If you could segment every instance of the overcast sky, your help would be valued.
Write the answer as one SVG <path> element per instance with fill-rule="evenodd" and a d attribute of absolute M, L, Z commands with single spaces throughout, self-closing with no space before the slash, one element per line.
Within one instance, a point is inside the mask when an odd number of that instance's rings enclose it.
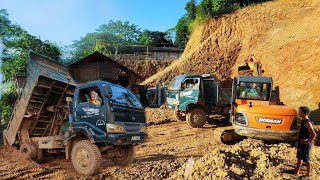
<path fill-rule="evenodd" d="M 110 20 L 115 20 L 128 21 L 137 25 L 143 30 L 144 29 L 164 31 L 175 26 L 178 20 L 185 12 L 184 7 L 188 0 L 0 0 L 0 9 L 7 9 L 8 11 L 10 20 L 16 23 L 33 35 L 38 36 L 43 40 L 49 40 L 57 43 L 61 45 L 70 45 L 73 40 L 78 40 L 82 37 L 98 28 L 102 24 L 106 23 Z"/>

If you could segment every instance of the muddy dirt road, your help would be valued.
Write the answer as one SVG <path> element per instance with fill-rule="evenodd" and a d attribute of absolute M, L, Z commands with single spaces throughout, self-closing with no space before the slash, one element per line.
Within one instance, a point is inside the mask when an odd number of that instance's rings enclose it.
<path fill-rule="evenodd" d="M 93 179 L 103 179 L 107 178 L 114 179 L 161 179 L 169 177 L 172 173 L 178 170 L 186 161 L 191 156 L 197 158 L 201 157 L 208 152 L 212 151 L 218 145 L 213 139 L 213 132 L 216 125 L 208 124 L 202 129 L 190 129 L 185 122 L 177 122 L 173 120 L 172 112 L 167 110 L 156 110 L 147 111 L 148 122 L 149 126 L 148 129 L 149 137 L 147 142 L 136 147 L 136 157 L 134 163 L 126 167 L 119 167 L 109 160 L 104 160 L 102 169 L 98 175 Z M 28 178 L 51 179 L 71 179 L 86 178 L 76 174 L 70 161 L 66 161 L 62 155 L 48 155 L 44 163 L 39 165 L 26 160 L 19 162 L 22 158 L 17 150 L 12 152 L 13 154 L 5 152 L 12 151 L 12 148 L 1 149 L 0 158 L 0 179 L 23 179 Z"/>
<path fill-rule="evenodd" d="M 76 174 L 70 161 L 66 161 L 63 155 L 47 155 L 45 162 L 39 165 L 32 161 L 26 159 L 16 150 L 7 147 L 0 149 L 0 179 L 108 179 L 184 179 L 183 175 L 188 158 L 193 156 L 196 161 L 193 171 L 188 179 L 226 179 L 243 177 L 257 179 L 272 179 L 273 176 L 279 179 L 291 179 L 294 177 L 285 172 L 292 168 L 295 162 L 295 149 L 288 144 L 276 144 L 266 145 L 261 141 L 248 139 L 231 146 L 220 144 L 214 140 L 213 136 L 215 128 L 225 125 L 218 120 L 212 120 L 201 129 L 190 129 L 185 122 L 177 122 L 173 119 L 171 111 L 159 109 L 147 109 L 148 129 L 149 136 L 147 142 L 136 147 L 136 157 L 134 163 L 126 167 L 119 167 L 109 160 L 104 160 L 101 171 L 95 177 L 84 177 Z M 320 173 L 320 148 L 316 146 L 313 150 L 314 155 L 312 158 L 314 165 L 313 177 L 319 177 Z M 301 172 L 305 174 L 305 166 Z"/>

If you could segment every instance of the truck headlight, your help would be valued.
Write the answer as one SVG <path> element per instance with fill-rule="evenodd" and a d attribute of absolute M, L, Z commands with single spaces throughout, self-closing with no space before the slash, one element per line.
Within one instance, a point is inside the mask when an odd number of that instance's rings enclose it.
<path fill-rule="evenodd" d="M 173 105 L 179 105 L 179 100 L 173 100 Z"/>
<path fill-rule="evenodd" d="M 112 124 L 107 123 L 106 128 L 107 128 L 107 132 L 110 133 L 125 133 L 126 131 L 124 127 L 120 125 Z"/>
<path fill-rule="evenodd" d="M 140 133 L 146 133 L 147 131 L 147 130 L 146 126 L 144 126 L 140 129 Z"/>

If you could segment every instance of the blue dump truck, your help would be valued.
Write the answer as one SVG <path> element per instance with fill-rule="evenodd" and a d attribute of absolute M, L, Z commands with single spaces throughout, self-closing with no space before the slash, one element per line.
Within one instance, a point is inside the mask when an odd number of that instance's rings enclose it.
<path fill-rule="evenodd" d="M 217 77 L 213 75 L 207 74 L 202 75 L 180 75 L 175 77 L 170 83 L 168 87 L 167 96 L 167 106 L 174 111 L 175 118 L 180 121 L 185 121 L 186 119 L 188 125 L 193 128 L 199 128 L 204 126 L 208 119 L 209 115 L 216 114 L 220 114 L 227 117 L 229 115 L 229 111 L 231 107 L 230 102 L 230 98 L 232 94 L 232 88 L 222 88 L 220 83 Z"/>
<path fill-rule="evenodd" d="M 71 160 L 74 167 L 77 172 L 84 175 L 92 175 L 98 172 L 100 168 L 102 158 L 110 158 L 115 164 L 123 166 L 131 163 L 134 157 L 133 146 L 139 143 L 144 142 L 147 135 L 146 130 L 146 120 L 144 110 L 140 102 L 131 91 L 120 86 L 104 81 L 94 81 L 79 85 L 71 78 L 66 67 L 45 57 L 30 51 L 28 67 L 28 73 L 21 88 L 19 98 L 16 102 L 12 116 L 3 134 L 5 144 L 15 147 L 35 161 L 41 162 L 45 153 L 64 153 L 67 160 Z M 93 90 L 96 94 L 98 103 L 91 103 L 89 96 Z"/>

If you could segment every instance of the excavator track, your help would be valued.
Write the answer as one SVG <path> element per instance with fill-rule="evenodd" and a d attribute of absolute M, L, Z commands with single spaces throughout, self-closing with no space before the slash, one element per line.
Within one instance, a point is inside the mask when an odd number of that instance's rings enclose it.
<path fill-rule="evenodd" d="M 239 142 L 246 138 L 245 137 L 238 135 L 234 130 L 233 126 L 228 126 L 226 127 L 219 127 L 214 130 L 214 139 L 219 142 L 225 144 L 234 144 Z"/>

